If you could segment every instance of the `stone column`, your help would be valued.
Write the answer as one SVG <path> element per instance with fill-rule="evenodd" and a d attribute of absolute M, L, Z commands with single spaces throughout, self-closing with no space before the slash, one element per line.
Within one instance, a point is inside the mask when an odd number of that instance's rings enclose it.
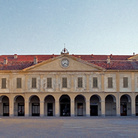
<path fill-rule="evenodd" d="M 104 116 L 105 116 L 105 99 L 101 99 L 101 115 Z"/>
<path fill-rule="evenodd" d="M 86 77 L 86 91 L 89 91 L 89 76 L 91 76 L 87 74 Z"/>
<path fill-rule="evenodd" d="M 57 116 L 61 115 L 59 113 L 59 101 L 55 101 L 55 116 L 59 117 Z"/>
<path fill-rule="evenodd" d="M 25 99 L 25 116 L 28 117 L 29 115 L 29 100 L 27 99 Z"/>
<path fill-rule="evenodd" d="M 104 73 L 102 73 L 101 78 L 101 89 L 104 93 Z"/>
<path fill-rule="evenodd" d="M 71 75 L 71 92 L 75 91 L 74 90 L 74 75 Z"/>
<path fill-rule="evenodd" d="M 86 102 L 86 116 L 89 117 L 90 117 L 90 100 L 87 99 Z"/>
<path fill-rule="evenodd" d="M 116 91 L 119 92 L 120 90 L 120 78 L 119 73 L 116 73 Z"/>
<path fill-rule="evenodd" d="M 43 117 L 44 117 L 44 101 L 40 101 L 40 116 Z"/>
<path fill-rule="evenodd" d="M 59 79 L 58 81 L 59 78 L 57 74 L 56 75 L 56 85 L 55 83 L 56 88 L 55 86 L 56 91 L 59 91 Z"/>
<path fill-rule="evenodd" d="M 119 116 L 120 116 L 120 98 L 119 93 L 117 93 L 116 102 L 116 115 Z"/>
<path fill-rule="evenodd" d="M 134 116 L 136 115 L 136 106 L 135 99 L 135 95 L 136 94 L 132 93 L 131 102 L 131 115 Z"/>
<path fill-rule="evenodd" d="M 9 100 L 10 100 L 9 111 L 10 118 L 11 117 L 15 116 L 14 115 L 14 100 L 12 96 L 11 96 Z"/>
<path fill-rule="evenodd" d="M 74 100 L 71 100 L 71 115 L 72 117 L 75 116 L 74 111 L 75 109 L 74 107 L 75 103 L 74 105 Z"/>

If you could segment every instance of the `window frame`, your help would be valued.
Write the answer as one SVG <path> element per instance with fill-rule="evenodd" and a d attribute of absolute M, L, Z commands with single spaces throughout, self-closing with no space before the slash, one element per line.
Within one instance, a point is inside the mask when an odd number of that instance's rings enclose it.
<path fill-rule="evenodd" d="M 82 77 L 78 77 L 78 88 L 83 88 L 83 78 Z"/>
<path fill-rule="evenodd" d="M 67 83 L 67 77 L 63 77 L 62 80 L 62 88 L 67 88 L 68 84 Z"/>
<path fill-rule="evenodd" d="M 93 88 L 98 88 L 98 77 L 93 77 Z"/>
<path fill-rule="evenodd" d="M 128 88 L 128 77 L 123 77 L 123 88 Z"/>
<path fill-rule="evenodd" d="M 48 89 L 52 88 L 52 79 L 53 78 L 49 77 L 47 79 L 47 87 Z"/>
<path fill-rule="evenodd" d="M 16 78 L 16 88 L 18 89 L 22 88 L 22 78 Z"/>
<path fill-rule="evenodd" d="M 7 88 L 7 84 L 6 83 L 7 79 L 6 78 L 2 78 L 1 81 L 1 89 L 6 89 Z"/>
<path fill-rule="evenodd" d="M 36 89 L 37 87 L 37 78 L 33 77 L 32 80 L 32 89 Z"/>
<path fill-rule="evenodd" d="M 113 77 L 108 77 L 108 88 L 113 88 Z"/>

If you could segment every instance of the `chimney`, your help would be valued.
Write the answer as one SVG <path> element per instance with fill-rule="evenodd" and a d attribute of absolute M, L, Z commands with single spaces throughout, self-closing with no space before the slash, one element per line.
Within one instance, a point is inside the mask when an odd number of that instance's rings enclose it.
<path fill-rule="evenodd" d="M 110 56 L 108 56 L 107 60 L 107 64 L 110 64 Z"/>
<path fill-rule="evenodd" d="M 18 55 L 16 54 L 14 54 L 14 59 L 17 59 Z"/>
<path fill-rule="evenodd" d="M 6 58 L 8 57 L 4 58 L 4 64 L 5 66 L 8 62 L 8 58 Z"/>
<path fill-rule="evenodd" d="M 37 64 L 38 63 L 38 59 L 36 55 L 34 58 L 34 64 Z"/>

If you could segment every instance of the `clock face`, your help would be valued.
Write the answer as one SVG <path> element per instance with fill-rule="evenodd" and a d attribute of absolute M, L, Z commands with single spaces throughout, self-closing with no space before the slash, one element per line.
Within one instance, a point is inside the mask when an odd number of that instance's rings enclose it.
<path fill-rule="evenodd" d="M 69 60 L 67 59 L 63 59 L 61 62 L 62 67 L 68 67 L 69 65 Z"/>

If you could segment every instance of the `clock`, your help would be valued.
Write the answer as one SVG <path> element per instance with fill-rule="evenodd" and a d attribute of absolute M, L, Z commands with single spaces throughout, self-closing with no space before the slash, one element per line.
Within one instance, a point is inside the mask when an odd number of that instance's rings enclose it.
<path fill-rule="evenodd" d="M 62 59 L 61 63 L 62 67 L 68 67 L 69 65 L 69 60 L 67 59 Z"/>

